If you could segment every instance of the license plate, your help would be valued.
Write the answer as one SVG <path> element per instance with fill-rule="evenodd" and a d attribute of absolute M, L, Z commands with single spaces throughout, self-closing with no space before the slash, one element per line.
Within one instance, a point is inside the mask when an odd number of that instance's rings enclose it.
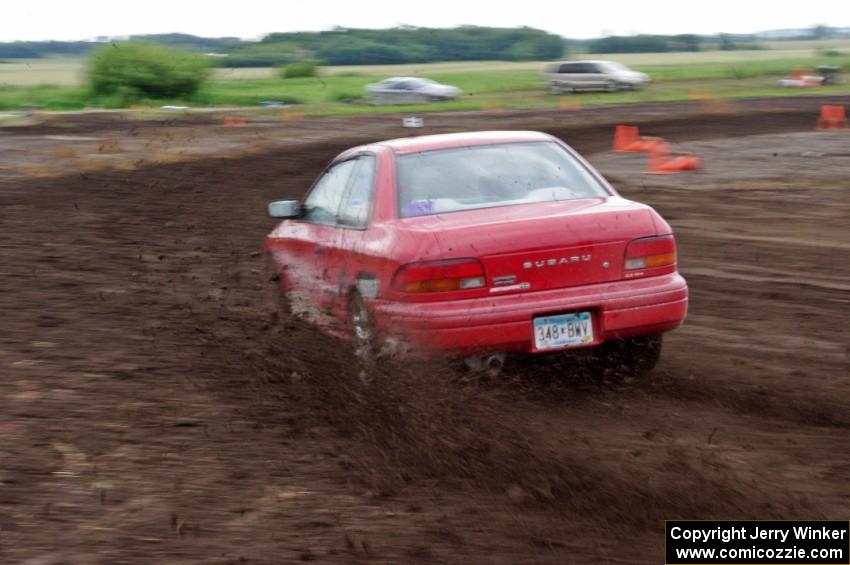
<path fill-rule="evenodd" d="M 555 315 L 535 318 L 533 324 L 535 348 L 539 350 L 570 347 L 592 343 L 594 339 L 591 312 L 578 312 L 576 313 Z"/>

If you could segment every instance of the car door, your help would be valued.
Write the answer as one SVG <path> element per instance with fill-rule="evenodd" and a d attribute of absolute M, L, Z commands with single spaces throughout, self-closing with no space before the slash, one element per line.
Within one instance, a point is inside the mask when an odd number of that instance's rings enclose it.
<path fill-rule="evenodd" d="M 558 79 L 562 88 L 574 89 L 577 90 L 585 87 L 584 81 L 583 66 L 579 63 L 565 63 L 567 64 L 562 64 L 558 70 Z"/>
<path fill-rule="evenodd" d="M 597 65 L 593 63 L 583 63 L 584 77 L 585 82 L 588 88 L 595 89 L 603 89 L 607 87 L 609 78 L 605 71 Z"/>
<path fill-rule="evenodd" d="M 378 259 L 368 253 L 369 227 L 375 191 L 376 167 L 376 156 L 370 153 L 364 153 L 351 160 L 354 166 L 338 212 L 335 236 L 327 255 L 328 275 L 335 288 L 335 299 L 333 308 L 338 317 L 343 318 L 347 312 L 349 290 L 355 287 L 368 298 L 373 298 L 373 288 L 359 288 L 358 278 L 365 274 L 370 281 L 375 269 L 373 263 Z"/>
<path fill-rule="evenodd" d="M 379 83 L 379 87 L 375 92 L 375 97 L 377 102 L 385 103 L 392 100 L 393 97 L 397 96 L 398 92 L 396 88 L 399 81 L 397 80 L 388 79 Z"/>
<path fill-rule="evenodd" d="M 399 84 L 400 101 L 407 103 L 418 103 L 430 101 L 430 97 L 427 91 L 428 89 L 428 85 L 420 79 L 414 79 L 409 79 Z"/>
<path fill-rule="evenodd" d="M 336 288 L 330 273 L 334 259 L 332 252 L 337 233 L 337 215 L 350 178 L 356 164 L 353 159 L 332 163 L 316 181 L 303 202 L 304 213 L 301 218 L 283 221 L 270 235 L 270 248 L 280 269 L 283 285 L 287 290 L 293 310 L 321 323 L 323 318 L 332 307 L 336 299 Z"/>
<path fill-rule="evenodd" d="M 379 96 L 379 102 L 384 103 L 395 103 L 398 99 L 401 96 L 406 92 L 401 87 L 404 81 L 397 79 L 388 79 L 380 83 L 381 87 L 378 92 Z"/>

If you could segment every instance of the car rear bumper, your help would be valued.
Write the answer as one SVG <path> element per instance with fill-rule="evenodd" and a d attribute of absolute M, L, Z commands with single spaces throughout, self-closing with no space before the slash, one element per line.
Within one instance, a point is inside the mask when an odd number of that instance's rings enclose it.
<path fill-rule="evenodd" d="M 418 354 L 470 354 L 491 351 L 534 351 L 532 321 L 537 316 L 579 311 L 591 311 L 594 327 L 594 341 L 586 345 L 592 346 L 617 338 L 669 331 L 681 325 L 687 313 L 688 289 L 685 280 L 677 273 L 649 278 L 527 293 L 454 301 L 417 303 L 374 300 L 370 302 L 378 332 L 387 337 L 399 338 Z"/>

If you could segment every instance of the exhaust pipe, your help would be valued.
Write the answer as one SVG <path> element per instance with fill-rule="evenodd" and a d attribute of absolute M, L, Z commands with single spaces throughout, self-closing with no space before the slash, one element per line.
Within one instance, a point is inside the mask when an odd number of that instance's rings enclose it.
<path fill-rule="evenodd" d="M 465 366 L 472 371 L 477 372 L 485 373 L 490 376 L 495 377 L 501 374 L 506 360 L 506 355 L 503 351 L 480 356 L 468 357 L 464 359 Z"/>
<path fill-rule="evenodd" d="M 505 353 L 494 353 L 485 357 L 484 362 L 485 370 L 489 376 L 497 376 L 501 373 L 504 366 L 506 356 Z"/>

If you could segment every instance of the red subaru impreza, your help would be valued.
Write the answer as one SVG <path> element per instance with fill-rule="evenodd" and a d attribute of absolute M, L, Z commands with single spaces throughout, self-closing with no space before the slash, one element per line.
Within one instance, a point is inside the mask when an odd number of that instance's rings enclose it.
<path fill-rule="evenodd" d="M 676 271 L 676 245 L 669 225 L 650 207 L 623 198 L 576 152 L 553 136 L 535 132 L 478 132 L 397 139 L 353 148 L 334 158 L 301 202 L 288 200 L 269 203 L 269 215 L 284 219 L 265 240 L 291 308 L 317 322 L 327 330 L 353 338 L 359 353 L 369 355 L 388 345 L 416 354 L 456 356 L 497 369 L 508 352 L 540 353 L 616 344 L 620 359 L 636 371 L 652 368 L 660 355 L 661 333 L 678 327 L 686 316 L 688 297 L 686 281 Z"/>

